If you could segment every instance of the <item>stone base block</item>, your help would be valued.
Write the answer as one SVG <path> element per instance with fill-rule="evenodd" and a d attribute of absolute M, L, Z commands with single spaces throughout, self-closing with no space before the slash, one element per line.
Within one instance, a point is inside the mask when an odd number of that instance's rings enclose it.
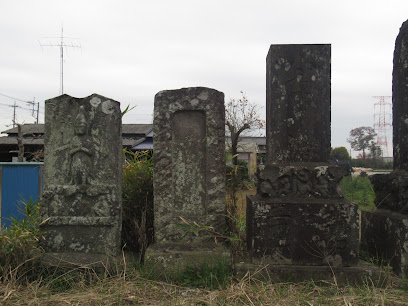
<path fill-rule="evenodd" d="M 247 197 L 247 244 L 253 258 L 263 258 L 272 260 L 277 263 L 288 265 L 307 265 L 318 266 L 322 265 L 341 266 L 352 266 L 358 262 L 359 242 L 359 221 L 358 206 L 343 199 L 334 199 L 264 198 L 256 195 Z"/>
<path fill-rule="evenodd" d="M 175 243 L 171 242 L 167 243 L 161 242 L 150 246 L 146 251 L 145 260 L 145 264 L 153 266 L 155 271 L 159 271 L 164 275 L 182 270 L 187 267 L 200 267 L 204 264 L 208 264 L 210 266 L 224 262 L 229 266 L 231 263 L 231 257 L 229 251 L 223 245 L 212 243 L 202 243 L 198 242 L 188 243 Z"/>
<path fill-rule="evenodd" d="M 308 266 L 286 265 L 278 265 L 271 263 L 260 262 L 248 263 L 243 262 L 236 264 L 236 269 L 237 277 L 241 278 L 248 274 L 252 277 L 264 281 L 268 281 L 280 283 L 285 282 L 303 282 L 312 281 L 316 283 L 320 281 L 328 284 L 347 285 L 353 285 L 374 284 L 379 287 L 386 286 L 390 282 L 393 277 L 391 273 L 387 270 L 381 269 L 374 265 L 361 261 L 353 267 Z"/>
<path fill-rule="evenodd" d="M 404 215 L 399 213 L 379 209 L 375 211 L 361 211 L 361 248 L 372 258 L 381 265 L 390 265 L 395 273 L 400 276 L 408 277 L 408 215 Z"/>
<path fill-rule="evenodd" d="M 41 243 L 43 249 L 48 253 L 95 253 L 108 254 L 117 257 L 120 253 L 120 233 L 118 230 L 118 221 L 113 218 L 107 217 L 51 217 L 48 222 L 42 225 L 41 228 L 45 239 Z"/>
<path fill-rule="evenodd" d="M 122 271 L 124 265 L 122 256 L 118 256 L 114 257 L 103 254 L 97 253 L 70 253 L 44 253 L 41 258 L 41 262 L 44 266 L 56 268 L 69 269 L 81 269 L 92 270 L 96 272 L 105 272 L 105 271 L 113 273 L 120 271 Z"/>

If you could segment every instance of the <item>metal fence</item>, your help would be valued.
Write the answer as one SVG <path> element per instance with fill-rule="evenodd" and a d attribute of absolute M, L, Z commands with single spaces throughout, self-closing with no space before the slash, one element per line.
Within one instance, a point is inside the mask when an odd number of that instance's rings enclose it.
<path fill-rule="evenodd" d="M 11 223 L 10 217 L 22 219 L 24 216 L 21 210 L 22 206 L 21 201 L 25 200 L 30 201 L 31 198 L 34 201 L 39 199 L 41 197 L 43 189 L 43 162 L 0 162 L 0 222 L 1 226 L 7 228 Z"/>

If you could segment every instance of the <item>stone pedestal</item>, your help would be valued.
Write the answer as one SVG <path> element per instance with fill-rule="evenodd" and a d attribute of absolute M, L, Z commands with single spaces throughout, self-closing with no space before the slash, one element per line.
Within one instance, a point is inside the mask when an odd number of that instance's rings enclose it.
<path fill-rule="evenodd" d="M 162 266 L 177 266 L 184 262 L 195 263 L 199 264 L 213 256 L 207 255 L 220 248 L 212 243 L 208 244 L 208 238 L 199 237 L 187 232 L 174 224 L 183 222 L 180 217 L 203 226 L 211 226 L 216 232 L 223 232 L 225 228 L 225 123 L 224 94 L 216 90 L 202 87 L 194 87 L 175 90 L 160 91 L 155 97 L 154 122 L 154 208 L 155 244 L 147 250 L 146 259 Z"/>
<path fill-rule="evenodd" d="M 361 234 L 362 238 L 361 245 L 362 250 L 372 258 L 378 264 L 383 266 L 390 265 L 396 274 L 404 277 L 408 277 L 408 215 L 403 214 L 382 209 L 378 209 L 375 211 L 361 211 Z"/>
<path fill-rule="evenodd" d="M 376 175 L 370 178 L 376 195 L 375 203 L 378 211 L 367 211 L 362 213 L 362 228 L 361 237 L 362 245 L 368 256 L 381 263 L 389 264 L 397 274 L 407 277 L 408 273 L 408 19 L 402 25 L 395 42 L 393 73 L 393 157 L 393 172 L 388 175 Z"/>
<path fill-rule="evenodd" d="M 339 183 L 343 175 L 342 168 L 328 164 L 330 149 L 330 115 L 331 45 L 272 45 L 267 56 L 267 102 L 267 161 L 264 168 L 259 169 L 257 195 L 247 198 L 247 244 L 253 259 L 267 259 L 270 264 L 317 266 L 350 266 L 358 263 L 358 207 L 343 198 Z"/>
<path fill-rule="evenodd" d="M 121 114 L 119 102 L 94 94 L 88 97 L 81 99 L 65 95 L 45 101 L 45 153 L 44 170 L 45 182 L 44 191 L 41 201 L 41 216 L 44 223 L 41 228 L 45 237 L 42 246 L 46 254 L 43 261 L 56 265 L 91 266 L 105 266 L 109 260 L 120 254 L 121 247 L 121 186 L 123 159 L 121 136 Z"/>
<path fill-rule="evenodd" d="M 256 196 L 247 196 L 247 243 L 253 258 L 261 258 L 277 264 L 349 266 L 358 263 L 358 239 L 359 221 L 358 206 L 343 199 L 338 184 L 342 169 L 336 166 L 328 165 L 323 166 L 319 163 L 286 163 L 280 166 L 276 164 L 267 164 L 264 170 L 258 170 L 258 191 Z"/>

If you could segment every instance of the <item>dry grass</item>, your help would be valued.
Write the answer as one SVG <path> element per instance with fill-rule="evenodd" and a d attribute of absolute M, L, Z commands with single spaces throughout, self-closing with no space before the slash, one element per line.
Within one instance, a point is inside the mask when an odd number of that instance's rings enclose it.
<path fill-rule="evenodd" d="M 252 187 L 252 188 L 246 190 L 242 190 L 238 193 L 237 198 L 238 198 L 237 205 L 237 215 L 243 218 L 245 218 L 246 214 L 246 196 L 249 195 L 255 195 L 257 191 L 256 192 L 256 187 Z"/>
<path fill-rule="evenodd" d="M 99 280 L 90 285 L 83 281 L 77 279 L 70 290 L 56 292 L 50 289 L 48 285 L 39 281 L 33 282 L 26 285 L 0 284 L 0 304 L 5 305 L 131 305 L 135 304 L 152 305 L 408 305 L 408 291 L 395 288 L 376 288 L 369 284 L 359 287 L 338 287 L 333 285 L 319 286 L 312 282 L 299 284 L 289 283 L 282 283 L 276 284 L 258 281 L 248 276 L 238 281 L 234 281 L 225 289 L 210 291 L 202 289 L 181 287 L 166 283 L 143 279 L 136 274 L 126 277 L 120 276 Z"/>

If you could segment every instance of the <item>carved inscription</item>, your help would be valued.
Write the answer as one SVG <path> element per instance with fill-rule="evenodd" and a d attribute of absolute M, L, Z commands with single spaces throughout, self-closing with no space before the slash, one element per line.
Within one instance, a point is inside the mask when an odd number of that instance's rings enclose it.
<path fill-rule="evenodd" d="M 206 120 L 205 113 L 201 111 L 177 111 L 172 118 L 172 155 L 173 191 L 174 205 L 187 216 L 191 216 L 205 213 L 206 193 Z"/>

